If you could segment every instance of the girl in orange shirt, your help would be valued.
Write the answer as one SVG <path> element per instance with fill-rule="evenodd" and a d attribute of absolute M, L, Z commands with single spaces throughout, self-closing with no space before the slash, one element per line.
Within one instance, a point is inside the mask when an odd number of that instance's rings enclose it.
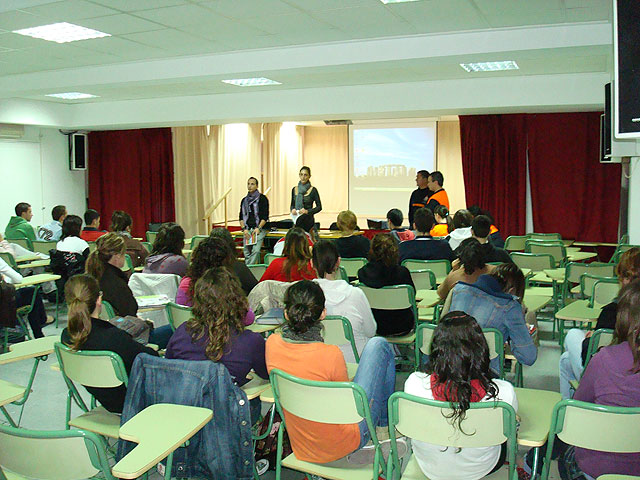
<path fill-rule="evenodd" d="M 449 232 L 453 230 L 452 225 L 452 221 L 447 207 L 443 205 L 438 205 L 434 211 L 434 215 L 436 223 L 430 231 L 430 235 L 434 237 L 443 237 L 448 236 Z"/>

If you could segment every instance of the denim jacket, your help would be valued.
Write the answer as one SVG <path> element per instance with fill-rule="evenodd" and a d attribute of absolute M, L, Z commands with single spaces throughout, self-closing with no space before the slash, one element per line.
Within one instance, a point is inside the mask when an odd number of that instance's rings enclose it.
<path fill-rule="evenodd" d="M 523 307 L 514 296 L 502 292 L 499 284 L 494 278 L 488 275 L 481 275 L 474 284 L 459 282 L 453 289 L 450 311 L 462 311 L 474 317 L 482 328 L 495 328 L 503 334 L 504 340 L 509 342 L 513 354 L 519 362 L 525 365 L 532 365 L 537 357 L 537 349 L 534 344 L 525 322 Z M 498 366 L 492 363 L 492 367 Z"/>
<path fill-rule="evenodd" d="M 170 403 L 203 407 L 213 410 L 213 418 L 189 442 L 188 447 L 175 450 L 172 476 L 183 478 L 191 477 L 223 479 L 252 479 L 254 461 L 249 404 L 246 395 L 233 382 L 227 370 L 222 364 L 208 361 L 169 360 L 140 353 L 135 359 L 129 380 L 121 422 L 123 424 L 149 405 L 160 403 Z M 118 461 L 134 448 L 136 444 L 120 440 L 118 447 Z"/>

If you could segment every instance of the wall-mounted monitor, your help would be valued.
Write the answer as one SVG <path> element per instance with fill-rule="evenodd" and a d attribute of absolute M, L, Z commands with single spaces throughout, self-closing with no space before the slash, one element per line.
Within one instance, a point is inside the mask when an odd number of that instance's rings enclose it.
<path fill-rule="evenodd" d="M 640 138 L 640 0 L 613 0 L 614 42 L 614 92 L 613 103 L 614 125 L 614 134 L 616 138 Z"/>

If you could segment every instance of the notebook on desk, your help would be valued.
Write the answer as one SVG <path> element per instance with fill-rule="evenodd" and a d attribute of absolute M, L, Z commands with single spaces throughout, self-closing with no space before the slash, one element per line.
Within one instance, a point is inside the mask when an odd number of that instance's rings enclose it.
<path fill-rule="evenodd" d="M 284 316 L 284 312 L 282 308 L 272 308 L 256 319 L 256 324 L 269 325 L 279 325 L 285 322 Z"/>

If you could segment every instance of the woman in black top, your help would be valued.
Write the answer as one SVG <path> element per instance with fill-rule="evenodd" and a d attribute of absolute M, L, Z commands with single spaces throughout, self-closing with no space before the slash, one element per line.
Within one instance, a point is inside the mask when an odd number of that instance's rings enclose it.
<path fill-rule="evenodd" d="M 370 249 L 370 240 L 362 235 L 355 235 L 355 231 L 358 229 L 357 224 L 357 219 L 354 213 L 350 209 L 339 213 L 337 220 L 337 224 L 338 228 L 341 232 L 342 236 L 335 241 L 341 258 L 366 258 Z"/>
<path fill-rule="evenodd" d="M 100 311 L 102 307 L 102 293 L 96 279 L 90 275 L 82 274 L 71 277 L 65 285 L 65 297 L 68 307 L 68 326 L 63 330 L 61 338 L 62 342 L 73 350 L 110 351 L 118 354 L 123 361 L 128 376 L 129 375 L 135 358 L 140 352 L 158 356 L 154 350 L 137 342 L 126 332 L 99 318 Z M 110 412 L 121 413 L 123 408 L 126 394 L 126 388 L 123 384 L 118 387 L 108 388 L 86 387 L 89 392 Z"/>
<path fill-rule="evenodd" d="M 376 234 L 372 240 L 368 263 L 358 271 L 358 278 L 361 283 L 373 288 L 380 288 L 385 286 L 408 285 L 415 289 L 409 270 L 405 267 L 398 264 L 398 248 L 397 244 L 390 234 Z M 389 310 L 371 309 L 377 324 L 377 334 L 383 336 L 408 334 L 415 326 L 415 318 L 411 308 L 396 310 Z"/>
<path fill-rule="evenodd" d="M 304 166 L 300 169 L 299 176 L 300 180 L 297 186 L 292 189 L 291 202 L 290 209 L 293 216 L 305 214 L 314 215 L 322 210 L 322 204 L 317 189 L 311 185 L 310 180 L 311 175 L 309 167 Z"/>

